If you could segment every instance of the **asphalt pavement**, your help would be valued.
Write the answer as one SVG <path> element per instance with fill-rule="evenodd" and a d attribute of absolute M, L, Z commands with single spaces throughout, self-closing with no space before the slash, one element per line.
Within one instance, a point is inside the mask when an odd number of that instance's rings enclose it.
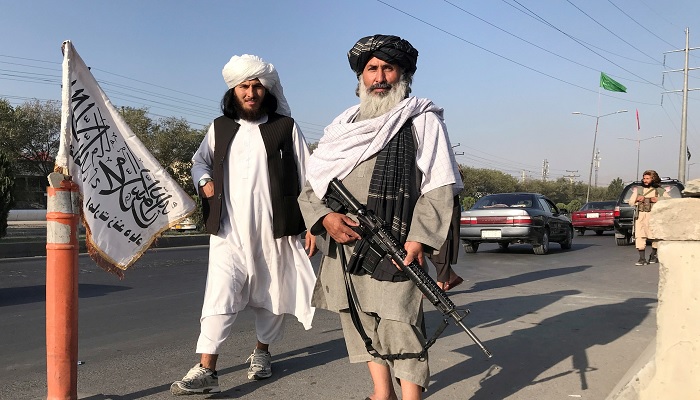
<path fill-rule="evenodd" d="M 488 360 L 460 329 L 451 324 L 430 351 L 431 384 L 425 398 L 436 399 L 507 400 L 604 400 L 653 340 L 655 333 L 655 308 L 658 273 L 654 266 L 634 267 L 635 252 L 632 246 L 616 247 L 613 234 L 576 236 L 571 250 L 562 250 L 555 244 L 547 256 L 534 255 L 531 246 L 519 245 L 502 252 L 496 245 L 483 245 L 476 254 L 461 254 L 455 269 L 466 281 L 448 294 L 458 307 L 473 310 L 465 322 L 495 355 Z M 80 257 L 80 324 L 78 389 L 82 399 L 141 400 L 170 400 L 169 384 L 182 376 L 195 360 L 194 350 L 208 257 L 206 245 L 148 250 L 121 281 L 97 268 L 85 254 Z M 285 338 L 275 346 L 275 378 L 259 382 L 246 381 L 246 358 L 254 341 L 253 314 L 242 312 L 222 354 L 220 383 L 224 393 L 196 398 L 237 399 L 300 398 L 311 400 L 363 399 L 371 390 L 365 365 L 349 364 L 336 314 L 317 309 L 312 331 L 305 331 L 293 318 L 286 320 Z M 0 395 L 0 399 L 31 400 L 46 397 L 44 318 L 45 262 L 40 256 L 0 260 Z M 442 316 L 426 301 L 426 324 L 432 333 Z M 317 269 L 318 255 L 311 260 Z"/>
<path fill-rule="evenodd" d="M 8 221 L 7 235 L 0 239 L 0 259 L 13 258 L 46 256 L 46 221 Z M 209 235 L 204 233 L 193 231 L 178 232 L 170 230 L 165 232 L 162 236 L 158 238 L 152 247 L 159 248 L 180 247 L 184 246 L 205 245 L 209 243 Z M 79 253 L 87 253 L 85 243 L 85 229 L 79 225 Z"/>

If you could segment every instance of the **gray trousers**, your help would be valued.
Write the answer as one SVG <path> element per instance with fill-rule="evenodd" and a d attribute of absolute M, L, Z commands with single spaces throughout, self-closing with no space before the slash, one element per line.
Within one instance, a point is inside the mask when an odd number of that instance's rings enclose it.
<path fill-rule="evenodd" d="M 360 319 L 367 335 L 372 341 L 372 345 L 379 354 L 417 353 L 421 351 L 426 339 L 420 328 L 407 323 L 384 319 L 359 311 Z M 354 325 L 348 311 L 339 312 L 343 332 L 349 357 L 351 363 L 367 362 L 371 361 L 381 365 L 388 365 L 392 370 L 396 379 L 409 381 L 426 389 L 429 383 L 430 375 L 427 357 L 421 361 L 415 358 L 411 359 L 388 361 L 373 357 L 368 353 L 361 337 Z"/>

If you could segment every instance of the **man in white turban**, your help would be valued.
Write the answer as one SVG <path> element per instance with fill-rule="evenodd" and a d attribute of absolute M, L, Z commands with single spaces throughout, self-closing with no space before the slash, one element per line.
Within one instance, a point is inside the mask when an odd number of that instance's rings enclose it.
<path fill-rule="evenodd" d="M 214 120 L 193 159 L 192 178 L 201 196 L 206 229 L 211 236 L 208 273 L 201 318 L 201 329 L 196 348 L 201 360 L 180 380 L 170 386 L 173 395 L 220 392 L 216 367 L 220 347 L 229 334 L 234 321 L 241 310 L 250 308 L 255 316 L 257 344 L 249 358 L 248 379 L 258 380 L 270 377 L 272 372 L 268 345 L 282 338 L 283 314 L 292 314 L 309 330 L 315 310 L 309 305 L 316 278 L 308 257 L 315 252 L 315 238 L 307 233 L 306 253 L 299 236 L 306 229 L 296 200 L 304 183 L 305 165 L 309 151 L 302 133 L 292 117 L 275 67 L 255 55 L 233 56 L 223 69 L 222 74 L 229 89 L 222 99 L 221 108 L 224 115 Z"/>

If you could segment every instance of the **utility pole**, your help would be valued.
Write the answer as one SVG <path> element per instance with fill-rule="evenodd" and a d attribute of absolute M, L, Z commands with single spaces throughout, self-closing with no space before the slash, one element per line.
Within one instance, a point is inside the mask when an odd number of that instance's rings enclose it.
<path fill-rule="evenodd" d="M 690 50 L 696 50 L 699 48 L 689 48 L 689 28 L 686 28 L 685 32 L 686 36 L 685 49 L 681 50 L 675 50 L 664 53 L 683 52 L 685 53 L 685 63 L 683 69 L 664 71 L 664 73 L 669 72 L 678 72 L 683 71 L 684 75 L 684 86 L 682 90 L 665 91 L 664 93 L 682 92 L 683 94 L 682 112 L 681 119 L 681 134 L 679 159 L 678 178 L 681 182 L 686 183 L 686 165 L 688 148 L 687 145 L 687 108 L 688 92 L 694 90 L 699 90 L 700 88 L 688 89 L 688 72 L 699 68 L 689 68 L 689 54 Z"/>
<path fill-rule="evenodd" d="M 542 180 L 546 182 L 548 177 L 549 169 L 549 167 L 547 159 L 544 159 L 543 161 L 542 174 Z"/>

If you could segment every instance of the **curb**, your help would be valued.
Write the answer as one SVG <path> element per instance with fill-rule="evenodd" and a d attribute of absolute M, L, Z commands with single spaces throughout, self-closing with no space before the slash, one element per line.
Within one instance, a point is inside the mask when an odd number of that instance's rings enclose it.
<path fill-rule="evenodd" d="M 36 240 L 21 242 L 12 242 L 4 243 L 0 242 L 0 259 L 7 258 L 40 257 L 46 256 L 46 238 L 35 238 Z M 209 234 L 196 234 L 194 235 L 162 236 L 155 241 L 150 249 L 157 248 L 182 247 L 190 246 L 209 245 Z M 79 239 L 79 253 L 87 253 L 87 251 L 84 239 Z"/>

